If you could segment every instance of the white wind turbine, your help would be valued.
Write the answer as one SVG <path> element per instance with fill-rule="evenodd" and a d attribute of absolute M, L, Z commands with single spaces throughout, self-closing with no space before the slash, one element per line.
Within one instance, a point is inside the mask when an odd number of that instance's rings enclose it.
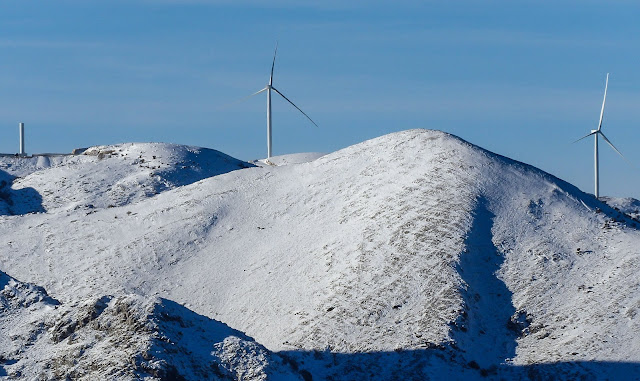
<path fill-rule="evenodd" d="M 598 127 L 597 129 L 591 131 L 590 133 L 579 139 L 576 142 L 581 140 L 594 134 L 595 142 L 595 155 L 594 159 L 595 163 L 595 197 L 598 198 L 599 196 L 599 168 L 598 145 L 598 135 L 601 135 L 604 140 L 621 156 L 626 160 L 619 150 L 615 147 L 603 133 L 601 130 L 606 99 L 608 83 L 609 73 L 607 73 L 604 96 L 601 111 Z"/>
<path fill-rule="evenodd" d="M 269 82 L 264 88 L 260 90 L 249 96 L 250 97 L 256 95 L 265 91 L 267 92 L 267 159 L 271 158 L 272 154 L 272 122 L 271 99 L 271 94 L 272 90 L 281 96 L 299 111 L 316 126 L 318 126 L 312 119 L 290 100 L 283 94 L 273 86 L 273 74 L 278 45 L 276 44 Z"/>

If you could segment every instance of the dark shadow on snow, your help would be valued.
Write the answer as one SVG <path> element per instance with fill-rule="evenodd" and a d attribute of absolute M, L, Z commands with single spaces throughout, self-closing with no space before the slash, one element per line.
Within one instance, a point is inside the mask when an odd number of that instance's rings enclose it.
<path fill-rule="evenodd" d="M 204 179 L 228 173 L 236 170 L 255 167 L 255 165 L 237 159 L 216 150 L 206 148 L 202 148 L 198 151 L 189 151 L 181 161 L 176 163 L 172 167 L 154 171 L 158 176 L 174 186 L 183 186 L 191 184 Z M 168 188 L 165 183 L 164 187 L 160 185 L 157 191 L 162 191 Z"/>
<path fill-rule="evenodd" d="M 619 362 L 583 361 L 562 362 L 521 366 L 502 364 L 490 370 L 459 363 L 457 354 L 449 348 L 431 349 L 389 352 L 355 353 L 341 353 L 298 351 L 277 352 L 292 363 L 305 380 L 469 380 L 622 380 L 640 380 L 640 363 Z"/>
<path fill-rule="evenodd" d="M 11 186 L 15 178 L 6 172 L 0 170 L 0 215 L 22 215 L 32 213 L 46 212 L 42 204 L 42 196 L 33 188 L 25 188 L 14 190 Z"/>
<path fill-rule="evenodd" d="M 466 240 L 467 251 L 461 254 L 457 270 L 467 287 L 462 290 L 464 309 L 457 321 L 451 325 L 452 336 L 466 361 L 472 365 L 485 369 L 497 366 L 506 360 L 515 357 L 517 344 L 516 339 L 521 335 L 526 323 L 524 314 L 517 315 L 512 303 L 512 294 L 496 274 L 504 260 L 492 242 L 492 231 L 494 215 L 487 209 L 487 200 L 481 197 L 477 202 L 473 223 Z"/>
<path fill-rule="evenodd" d="M 139 371 L 139 378 L 151 376 L 161 380 L 230 380 L 235 379 L 235 375 L 221 361 L 214 353 L 224 343 L 226 339 L 232 337 L 254 344 L 266 354 L 267 350 L 241 331 L 236 330 L 221 322 L 196 313 L 185 307 L 171 300 L 159 298 L 159 303 L 155 304 L 150 317 L 154 324 L 159 335 L 153 341 L 146 354 L 139 356 L 135 359 L 136 367 Z M 273 364 L 270 360 L 269 365 Z"/>
<path fill-rule="evenodd" d="M 19 281 L 0 270 L 0 319 L 5 310 L 10 306 L 13 308 L 19 308 L 28 307 L 33 304 L 41 302 L 54 306 L 60 304 L 60 302 L 49 296 L 44 288 L 35 284 L 23 282 Z"/>

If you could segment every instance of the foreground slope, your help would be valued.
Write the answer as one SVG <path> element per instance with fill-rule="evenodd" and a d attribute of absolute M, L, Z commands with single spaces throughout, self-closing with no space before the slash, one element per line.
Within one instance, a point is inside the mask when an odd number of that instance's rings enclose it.
<path fill-rule="evenodd" d="M 301 364 L 317 377 L 351 378 L 414 376 L 418 378 L 504 376 L 520 378 L 549 374 L 593 376 L 633 370 L 640 359 L 640 284 L 638 280 L 640 236 L 637 222 L 562 181 L 532 167 L 498 156 L 443 132 L 414 129 L 377 138 L 302 164 L 241 169 L 174 189 L 147 199 L 126 199 L 118 206 L 89 213 L 69 208 L 21 216 L 0 216 L 1 228 L 12 233 L 0 237 L 0 270 L 43 287 L 62 304 L 114 295 L 134 294 L 174 300 L 196 313 L 221 321 Z M 112 180 L 127 175 L 116 171 Z"/>
<path fill-rule="evenodd" d="M 3 288 L 0 297 L 0 377 L 35 379 L 83 379 L 87 380 L 106 379 L 114 380 L 147 379 L 174 380 L 186 379 L 201 380 L 226 380 L 230 379 L 261 380 L 273 377 L 284 380 L 301 380 L 300 375 L 288 366 L 285 360 L 273 354 L 247 336 L 221 323 L 196 314 L 169 300 L 129 295 L 116 297 L 108 296 L 67 305 L 62 305 L 47 295 L 46 291 L 40 287 L 24 283 L 0 272 L 0 284 Z"/>

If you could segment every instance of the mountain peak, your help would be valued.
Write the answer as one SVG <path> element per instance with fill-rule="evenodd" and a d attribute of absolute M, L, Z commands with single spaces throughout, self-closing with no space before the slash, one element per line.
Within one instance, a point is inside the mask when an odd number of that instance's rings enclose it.
<path fill-rule="evenodd" d="M 398 372 L 404 376 L 425 378 L 430 374 L 462 374 L 475 378 L 491 375 L 525 379 L 533 364 L 554 363 L 556 367 L 536 367 L 534 371 L 592 376 L 602 370 L 614 374 L 619 368 L 592 363 L 638 362 L 640 346 L 633 343 L 640 332 L 637 282 L 639 233 L 637 221 L 559 179 L 533 167 L 484 150 L 448 133 L 428 130 L 409 130 L 376 138 L 300 164 L 253 167 L 231 159 L 224 174 L 199 177 L 199 181 L 171 182 L 172 177 L 198 171 L 170 165 L 164 178 L 170 185 L 157 194 L 127 199 L 111 208 L 47 208 L 46 213 L 2 217 L 0 221 L 11 234 L 0 237 L 0 262 L 10 274 L 43 286 L 61 303 L 132 294 L 168 299 L 199 315 L 223 322 L 300 366 L 313 377 L 342 379 L 369 378 L 366 369 L 376 369 L 382 379 Z M 105 174 L 107 189 L 117 187 L 121 178 L 137 179 L 142 165 L 158 166 L 140 158 L 141 153 L 173 147 L 126 146 L 100 147 L 88 152 L 104 152 L 101 160 L 88 155 L 73 164 L 83 169 L 63 188 L 55 168 L 32 173 L 27 179 L 37 193 L 72 191 L 94 171 Z M 201 151 L 188 159 L 208 174 Z"/>

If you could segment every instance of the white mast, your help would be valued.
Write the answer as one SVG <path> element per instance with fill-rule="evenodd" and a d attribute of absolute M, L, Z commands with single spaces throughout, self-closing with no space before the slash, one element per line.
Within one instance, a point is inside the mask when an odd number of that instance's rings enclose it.
<path fill-rule="evenodd" d="M 25 155 L 25 151 L 24 128 L 24 123 L 20 122 L 19 125 L 19 155 L 21 156 Z"/>
<path fill-rule="evenodd" d="M 595 197 L 599 199 L 599 167 L 598 146 L 598 133 L 594 134 L 595 142 L 595 151 L 594 155 L 595 165 Z"/>
<path fill-rule="evenodd" d="M 609 73 L 607 73 L 605 85 L 605 89 L 604 94 L 600 117 L 598 127 L 594 134 L 595 142 L 595 151 L 594 155 L 595 167 L 595 194 L 596 198 L 599 198 L 599 168 L 598 145 L 598 134 L 601 130 L 606 99 L 607 94 Z"/>
<path fill-rule="evenodd" d="M 267 159 L 271 158 L 272 154 L 272 123 L 271 100 L 271 94 L 273 79 L 273 74 L 278 45 L 276 42 L 276 48 L 275 48 L 270 77 L 269 82 L 266 88 L 267 90 Z"/>

